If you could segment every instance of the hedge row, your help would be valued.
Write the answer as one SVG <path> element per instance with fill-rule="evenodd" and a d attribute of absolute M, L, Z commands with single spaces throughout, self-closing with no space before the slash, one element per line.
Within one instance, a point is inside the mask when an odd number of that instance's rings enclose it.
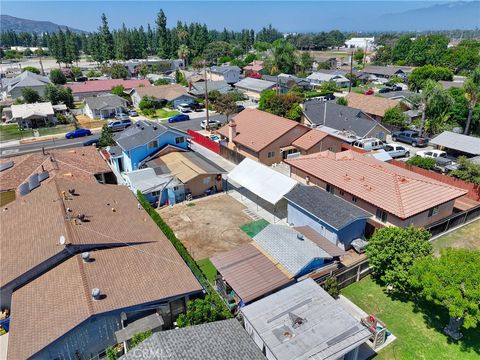
<path fill-rule="evenodd" d="M 144 195 L 139 191 L 137 191 L 137 195 L 138 201 L 165 235 L 170 241 L 201 284 L 208 293 L 213 295 L 216 300 L 216 302 L 230 313 L 224 301 L 220 298 L 219 294 L 215 291 L 195 261 L 188 252 L 182 243 L 176 237 L 172 230 L 164 221 L 155 209 L 150 204 Z"/>

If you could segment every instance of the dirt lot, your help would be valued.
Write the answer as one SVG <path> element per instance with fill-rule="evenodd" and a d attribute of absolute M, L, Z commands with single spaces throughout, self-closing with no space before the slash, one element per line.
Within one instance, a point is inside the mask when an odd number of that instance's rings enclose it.
<path fill-rule="evenodd" d="M 160 214 L 174 232 L 177 237 L 184 245 L 196 261 L 210 257 L 216 253 L 229 250 L 239 245 L 247 243 L 252 240 L 238 226 L 254 221 L 242 211 L 245 207 L 230 196 L 222 194 L 212 197 L 204 198 L 190 203 L 190 206 L 185 203 L 179 204 L 172 207 L 167 207 L 159 210 Z"/>

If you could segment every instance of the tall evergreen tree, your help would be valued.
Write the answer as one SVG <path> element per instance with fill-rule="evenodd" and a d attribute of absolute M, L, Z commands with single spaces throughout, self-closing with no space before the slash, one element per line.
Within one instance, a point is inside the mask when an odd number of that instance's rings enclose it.
<path fill-rule="evenodd" d="M 100 54 L 101 62 L 105 62 L 114 58 L 114 42 L 113 37 L 109 29 L 108 23 L 106 15 L 103 12 L 101 18 L 102 23 L 99 30 L 100 34 Z"/>
<path fill-rule="evenodd" d="M 167 19 L 162 9 L 160 11 L 157 16 L 156 25 L 157 23 L 158 44 L 158 48 L 157 53 L 160 58 L 165 58 L 168 54 L 168 42 L 167 23 Z"/>

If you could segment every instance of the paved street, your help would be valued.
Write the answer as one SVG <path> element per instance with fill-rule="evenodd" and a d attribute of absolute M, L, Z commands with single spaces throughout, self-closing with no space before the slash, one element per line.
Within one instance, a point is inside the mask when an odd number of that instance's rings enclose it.
<path fill-rule="evenodd" d="M 202 121 L 206 119 L 206 117 L 204 113 L 203 116 L 197 118 L 193 118 L 187 121 L 180 122 L 171 124 L 165 123 L 165 125 L 167 125 L 171 127 L 182 131 L 186 131 L 189 129 L 196 131 L 202 130 L 200 125 Z M 223 115 L 215 114 L 210 116 L 211 121 L 212 120 L 217 120 L 222 122 L 223 124 L 226 120 L 226 117 Z"/>

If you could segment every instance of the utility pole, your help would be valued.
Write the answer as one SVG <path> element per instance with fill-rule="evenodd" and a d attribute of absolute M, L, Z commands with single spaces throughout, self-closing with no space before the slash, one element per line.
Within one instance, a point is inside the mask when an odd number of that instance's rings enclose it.
<path fill-rule="evenodd" d="M 206 69 L 206 61 L 204 61 L 204 69 L 205 87 L 205 100 L 206 118 L 206 129 L 209 130 L 210 130 L 209 121 L 209 117 L 208 98 L 208 83 Z"/>
<path fill-rule="evenodd" d="M 351 92 L 353 75 L 353 50 L 350 54 L 350 74 L 349 89 L 349 93 Z"/>
<path fill-rule="evenodd" d="M 367 42 L 367 37 L 365 40 L 365 46 L 363 60 L 363 67 L 365 67 L 366 61 L 366 57 L 368 45 Z"/>

